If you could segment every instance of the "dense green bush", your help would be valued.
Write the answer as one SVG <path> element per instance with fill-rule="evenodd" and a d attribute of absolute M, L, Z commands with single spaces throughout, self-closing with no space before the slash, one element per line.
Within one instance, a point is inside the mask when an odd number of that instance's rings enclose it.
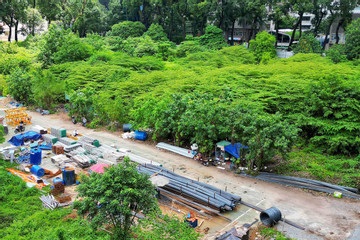
<path fill-rule="evenodd" d="M 168 39 L 164 30 L 161 25 L 157 24 L 152 24 L 149 28 L 144 34 L 144 36 L 148 36 L 154 41 L 168 41 Z"/>
<path fill-rule="evenodd" d="M 345 48 L 344 46 L 339 44 L 334 44 L 330 49 L 326 51 L 326 56 L 330 59 L 335 63 L 338 63 L 343 62 L 347 60 L 347 58 L 345 54 Z"/>
<path fill-rule="evenodd" d="M 321 53 L 322 51 L 322 47 L 321 49 L 320 42 L 313 36 L 314 35 L 310 33 L 308 34 L 303 34 L 299 41 L 295 46 L 293 49 L 294 53 Z"/>
<path fill-rule="evenodd" d="M 276 57 L 276 53 L 275 44 L 276 41 L 274 36 L 270 34 L 265 31 L 264 31 L 257 34 L 255 39 L 250 41 L 250 50 L 254 53 L 255 57 L 258 62 L 266 63 L 271 59 Z"/>
<path fill-rule="evenodd" d="M 346 29 L 346 36 L 345 51 L 347 55 L 349 60 L 355 59 L 359 59 L 360 57 L 360 19 L 355 19 Z"/>
<path fill-rule="evenodd" d="M 145 26 L 140 22 L 125 21 L 114 25 L 111 28 L 111 32 L 110 30 L 107 34 L 107 36 L 117 36 L 124 40 L 130 37 L 138 37 L 142 36 L 145 30 Z"/>

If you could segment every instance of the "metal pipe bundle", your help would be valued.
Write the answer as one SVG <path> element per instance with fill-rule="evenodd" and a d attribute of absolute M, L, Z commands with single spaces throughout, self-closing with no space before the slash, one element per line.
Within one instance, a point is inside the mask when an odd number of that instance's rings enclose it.
<path fill-rule="evenodd" d="M 288 176 L 276 175 L 276 174 L 260 172 L 258 176 L 255 177 L 244 174 L 243 175 L 265 181 L 285 185 L 307 189 L 317 191 L 333 194 L 336 191 L 341 192 L 343 196 L 356 199 L 360 199 L 360 195 L 358 194 L 358 190 L 355 188 L 346 187 L 337 185 L 330 184 L 328 183 L 315 180 Z"/>
<path fill-rule="evenodd" d="M 169 183 L 164 186 L 159 188 L 187 197 L 194 200 L 204 205 L 208 205 L 221 211 L 227 210 L 230 211 L 241 201 L 241 197 L 232 194 L 221 190 L 217 188 L 210 185 L 201 183 L 198 181 L 192 180 L 174 173 L 163 168 L 155 165 L 144 164 L 138 166 L 138 171 L 145 174 L 152 175 L 156 174 L 159 176 L 163 176 L 169 179 Z"/>
<path fill-rule="evenodd" d="M 176 153 L 185 157 L 192 158 L 193 158 L 196 153 L 196 152 L 191 150 L 175 146 L 165 143 L 161 142 L 157 144 L 156 147 L 162 149 Z"/>

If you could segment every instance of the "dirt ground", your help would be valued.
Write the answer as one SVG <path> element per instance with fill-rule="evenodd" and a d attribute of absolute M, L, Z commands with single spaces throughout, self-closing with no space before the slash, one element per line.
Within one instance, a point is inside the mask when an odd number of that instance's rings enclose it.
<path fill-rule="evenodd" d="M 119 132 L 111 132 L 104 130 L 94 130 L 85 128 L 79 125 L 74 125 L 65 113 L 61 113 L 43 116 L 36 112 L 31 112 L 33 124 L 42 126 L 46 128 L 53 126 L 61 127 L 65 128 L 69 131 L 76 129 L 81 133 L 95 138 L 102 142 L 110 145 L 114 144 L 118 148 L 123 148 L 130 149 L 133 153 L 160 163 L 166 168 L 173 170 L 178 174 L 208 183 L 222 189 L 241 196 L 244 201 L 265 209 L 274 206 L 280 209 L 285 218 L 305 227 L 305 231 L 298 230 L 286 224 L 282 223 L 278 224 L 277 228 L 291 237 L 298 239 L 329 239 L 333 240 L 346 239 L 352 237 L 356 229 L 360 227 L 360 201 L 345 198 L 339 199 L 322 194 L 306 191 L 299 189 L 261 181 L 238 175 L 228 171 L 214 167 L 206 167 L 193 160 L 168 152 L 157 149 L 154 144 L 132 140 L 122 139 Z M 227 213 L 226 216 L 234 220 L 231 222 L 221 221 L 213 224 L 208 221 L 204 221 L 203 228 L 208 227 L 212 230 L 205 237 L 205 239 L 214 239 L 216 235 L 233 227 L 253 222 L 255 218 L 259 219 L 259 213 L 244 206 L 239 206 L 236 211 Z M 31 126 L 27 126 L 27 131 L 30 127 Z M 12 131 L 11 126 L 9 131 Z"/>

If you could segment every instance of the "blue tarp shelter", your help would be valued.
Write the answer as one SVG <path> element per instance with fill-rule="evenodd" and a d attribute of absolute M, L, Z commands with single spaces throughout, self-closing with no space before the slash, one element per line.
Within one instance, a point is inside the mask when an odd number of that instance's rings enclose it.
<path fill-rule="evenodd" d="M 236 144 L 231 144 L 224 147 L 225 151 L 227 152 L 233 156 L 238 159 L 239 158 L 240 158 L 241 149 L 248 149 L 248 147 L 240 143 L 234 143 Z"/>
<path fill-rule="evenodd" d="M 8 142 L 15 146 L 20 146 L 24 145 L 25 138 L 26 139 L 37 140 L 41 138 L 42 137 L 41 134 L 31 131 L 29 131 L 27 132 L 13 136 Z"/>

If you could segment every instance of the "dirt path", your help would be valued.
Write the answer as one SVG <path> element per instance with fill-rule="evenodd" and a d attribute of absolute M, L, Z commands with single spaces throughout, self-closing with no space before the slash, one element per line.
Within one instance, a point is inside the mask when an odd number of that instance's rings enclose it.
<path fill-rule="evenodd" d="M 295 237 L 298 239 L 347 239 L 360 225 L 360 202 L 346 198 L 338 199 L 322 194 L 310 192 L 295 188 L 265 182 L 238 175 L 231 172 L 213 167 L 206 167 L 191 159 L 179 156 L 175 154 L 156 149 L 153 145 L 136 141 L 122 139 L 118 133 L 88 129 L 73 124 L 65 114 L 59 114 L 44 116 L 32 111 L 33 123 L 48 128 L 52 126 L 64 127 L 70 131 L 77 129 L 80 133 L 94 137 L 107 144 L 129 149 L 134 153 L 160 163 L 166 168 L 170 169 L 181 175 L 208 183 L 222 189 L 226 187 L 228 191 L 241 196 L 244 201 L 254 204 L 259 203 L 261 207 L 266 208 L 273 206 L 278 207 L 286 218 L 306 227 L 307 231 L 300 233 L 287 225 L 282 224 L 280 230 L 287 232 L 289 236 Z M 237 224 L 241 225 L 245 223 L 249 223 L 254 216 L 258 218 L 258 214 L 252 210 L 240 215 L 237 219 Z"/>

